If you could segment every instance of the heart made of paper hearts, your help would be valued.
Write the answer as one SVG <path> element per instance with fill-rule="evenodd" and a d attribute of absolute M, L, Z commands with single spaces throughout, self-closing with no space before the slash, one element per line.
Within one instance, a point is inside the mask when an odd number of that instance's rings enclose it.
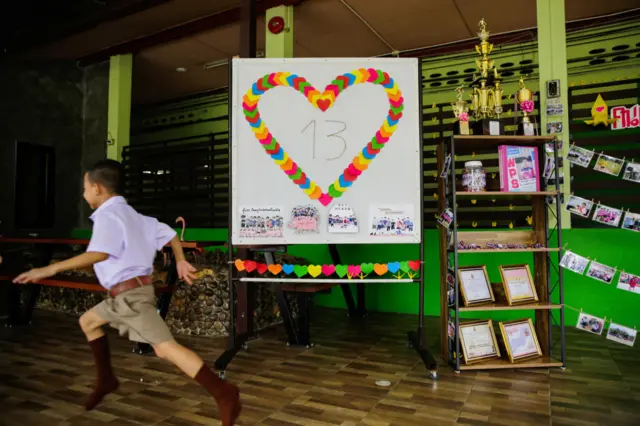
<path fill-rule="evenodd" d="M 268 270 L 274 275 L 278 275 L 283 269 L 283 267 L 279 264 L 271 264 L 268 266 Z"/>
<path fill-rule="evenodd" d="M 396 83 L 387 73 L 380 70 L 362 68 L 336 77 L 325 89 L 322 93 L 313 87 L 305 78 L 286 72 L 277 72 L 265 75 L 254 83 L 243 97 L 243 112 L 255 136 L 266 152 L 291 180 L 301 188 L 310 199 L 319 201 L 325 207 L 335 198 L 339 198 L 358 178 L 389 140 L 396 130 L 404 108 L 404 99 Z M 348 87 L 362 83 L 369 83 L 382 86 L 387 94 L 390 106 L 388 114 L 378 131 L 334 182 L 330 184 L 326 192 L 305 174 L 302 169 L 283 149 L 262 120 L 258 108 L 258 104 L 263 94 L 274 87 L 282 86 L 294 88 L 304 95 L 313 106 L 324 112 L 334 105 L 339 95 Z M 361 112 L 366 114 L 366 109 Z"/>
<path fill-rule="evenodd" d="M 348 272 L 348 267 L 345 265 L 336 265 L 335 268 L 336 274 L 341 278 L 343 278 Z"/>
<path fill-rule="evenodd" d="M 374 264 L 372 263 L 363 263 L 360 265 L 363 273 L 368 274 L 374 271 Z"/>
<path fill-rule="evenodd" d="M 377 262 L 374 266 L 374 271 L 377 275 L 381 276 L 387 273 L 388 271 L 388 269 L 387 264 L 377 264 Z"/>
<path fill-rule="evenodd" d="M 288 264 L 283 264 L 282 267 L 283 272 L 287 275 L 289 275 L 294 272 L 294 265 Z"/>
<path fill-rule="evenodd" d="M 308 273 L 314 278 L 318 276 L 322 273 L 322 267 L 318 265 L 310 265 L 308 268 Z"/>
<path fill-rule="evenodd" d="M 251 272 L 257 268 L 257 263 L 254 261 L 248 260 L 244 262 L 244 265 L 247 272 Z"/>
<path fill-rule="evenodd" d="M 259 274 L 263 274 L 268 270 L 268 266 L 266 264 L 262 263 L 258 263 L 257 266 L 257 271 Z"/>
<path fill-rule="evenodd" d="M 236 259 L 234 263 L 238 271 L 242 271 L 245 270 L 245 266 L 243 261 L 240 259 Z"/>
<path fill-rule="evenodd" d="M 413 260 L 415 261 L 408 261 L 408 267 L 414 271 L 418 271 L 420 268 L 420 261 L 419 261 Z"/>
<path fill-rule="evenodd" d="M 308 269 L 307 266 L 301 265 L 295 265 L 294 270 L 295 274 L 299 277 L 301 277 L 307 274 L 308 273 Z"/>
<path fill-rule="evenodd" d="M 334 265 L 326 265 L 326 264 L 322 266 L 322 273 L 326 276 L 330 276 L 334 273 L 336 269 Z"/>

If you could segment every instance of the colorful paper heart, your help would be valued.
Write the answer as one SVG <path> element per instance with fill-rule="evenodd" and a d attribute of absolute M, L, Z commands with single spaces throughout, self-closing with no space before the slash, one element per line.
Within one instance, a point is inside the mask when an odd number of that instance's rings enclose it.
<path fill-rule="evenodd" d="M 299 278 L 302 277 L 308 273 L 308 269 L 307 266 L 303 265 L 295 265 L 294 270 L 295 273 Z"/>
<path fill-rule="evenodd" d="M 257 268 L 257 263 L 254 261 L 248 260 L 244 262 L 244 265 L 247 272 L 251 272 Z"/>
<path fill-rule="evenodd" d="M 272 264 L 268 265 L 268 270 L 274 275 L 278 275 L 283 269 L 281 265 L 279 264 Z"/>
<path fill-rule="evenodd" d="M 257 266 L 257 271 L 259 274 L 263 274 L 268 270 L 268 266 L 266 264 L 262 263 L 258 263 Z"/>
<path fill-rule="evenodd" d="M 385 264 L 377 264 L 377 262 L 374 266 L 374 271 L 377 275 L 381 276 L 387 273 L 388 271 L 388 266 Z"/>
<path fill-rule="evenodd" d="M 335 268 L 336 274 L 341 278 L 343 278 L 348 272 L 348 267 L 345 265 L 336 265 Z"/>
<path fill-rule="evenodd" d="M 409 271 L 410 269 L 407 261 L 403 261 L 401 262 L 400 263 L 400 269 L 405 273 Z"/>
<path fill-rule="evenodd" d="M 322 267 L 318 265 L 310 265 L 308 268 L 308 273 L 314 278 L 318 276 L 322 273 Z"/>
<path fill-rule="evenodd" d="M 412 261 L 408 261 L 408 265 L 410 269 L 414 271 L 418 271 L 419 270 L 421 265 L 420 261 L 414 260 Z"/>
<path fill-rule="evenodd" d="M 243 97 L 243 110 L 245 117 L 256 137 L 267 153 L 292 181 L 300 187 L 310 199 L 319 201 L 325 207 L 335 198 L 339 198 L 358 178 L 389 140 L 396 130 L 404 108 L 404 99 L 395 81 L 385 71 L 362 68 L 336 77 L 321 93 L 302 77 L 286 72 L 277 72 L 265 75 L 254 83 Z M 258 105 L 262 95 L 269 90 L 277 86 L 291 87 L 302 93 L 313 106 L 325 111 L 334 105 L 339 95 L 348 87 L 362 83 L 369 83 L 382 86 L 388 97 L 390 108 L 387 116 L 377 132 L 335 181 L 328 188 L 327 193 L 305 174 L 302 169 L 283 149 L 262 120 L 259 112 Z"/>
<path fill-rule="evenodd" d="M 287 275 L 289 275 L 294 272 L 294 265 L 288 264 L 283 264 L 282 267 L 283 272 Z"/>
<path fill-rule="evenodd" d="M 401 266 L 399 262 L 391 262 L 387 264 L 388 270 L 393 274 L 397 273 L 400 269 Z"/>
<path fill-rule="evenodd" d="M 374 268 L 374 264 L 372 263 L 362 263 L 360 266 L 363 273 L 366 274 L 373 272 Z"/>
<path fill-rule="evenodd" d="M 322 273 L 326 276 L 330 276 L 334 273 L 336 269 L 334 265 L 326 265 L 326 264 L 322 266 Z"/>
<path fill-rule="evenodd" d="M 244 261 L 243 261 L 240 259 L 236 259 L 234 263 L 236 268 L 238 271 L 242 271 L 246 269 L 245 268 Z"/>
<path fill-rule="evenodd" d="M 349 276 L 354 277 L 360 275 L 362 271 L 360 265 L 349 265 L 348 268 L 348 272 Z"/>

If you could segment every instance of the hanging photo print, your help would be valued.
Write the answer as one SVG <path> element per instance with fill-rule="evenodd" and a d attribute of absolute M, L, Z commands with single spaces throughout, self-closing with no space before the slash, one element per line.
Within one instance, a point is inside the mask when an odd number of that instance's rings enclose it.
<path fill-rule="evenodd" d="M 413 206 L 381 206 L 371 208 L 370 217 L 370 236 L 412 236 L 414 232 Z"/>
<path fill-rule="evenodd" d="M 453 218 L 453 214 L 451 210 L 447 208 L 442 213 L 439 217 L 437 221 L 440 225 L 446 228 L 449 228 L 451 223 L 452 223 Z"/>
<path fill-rule="evenodd" d="M 625 214 L 624 219 L 622 223 L 622 228 L 625 229 L 637 232 L 640 232 L 640 214 L 634 213 L 627 211 Z"/>
<path fill-rule="evenodd" d="M 593 202 L 577 196 L 571 195 L 568 200 L 564 208 L 571 213 L 587 218 L 590 216 L 593 206 Z"/>
<path fill-rule="evenodd" d="M 603 282 L 610 285 L 616 272 L 616 269 L 600 263 L 592 261 L 586 274 L 586 275 L 599 281 Z"/>
<path fill-rule="evenodd" d="M 623 271 L 620 275 L 616 288 L 632 292 L 640 293 L 640 276 L 639 276 L 624 272 Z"/>
<path fill-rule="evenodd" d="M 629 181 L 640 183 L 640 163 L 627 163 L 624 169 L 623 177 L 622 178 Z"/>
<path fill-rule="evenodd" d="M 445 178 L 449 172 L 451 165 L 452 161 L 451 156 L 451 154 L 448 154 L 445 160 L 445 162 L 443 166 L 443 168 L 440 175 L 441 178 Z"/>
<path fill-rule="evenodd" d="M 600 154 L 596 163 L 594 167 L 594 170 L 615 176 L 619 175 L 625 160 L 614 157 L 602 154 Z"/>
<path fill-rule="evenodd" d="M 592 219 L 597 222 L 602 223 L 609 226 L 615 227 L 619 226 L 622 215 L 622 211 L 611 207 L 605 206 L 598 204 L 596 207 L 594 215 Z"/>
<path fill-rule="evenodd" d="M 606 338 L 613 341 L 632 347 L 634 346 L 635 341 L 637 334 L 637 330 L 633 329 L 617 324 L 611 323 L 609 327 L 608 332 Z"/>
<path fill-rule="evenodd" d="M 283 229 L 284 221 L 282 208 L 278 207 L 241 207 L 240 226 L 240 237 L 249 238 L 278 238 L 283 237 Z"/>
<path fill-rule="evenodd" d="M 580 166 L 584 167 L 588 167 L 594 155 L 594 152 L 577 146 L 572 144 L 567 155 L 567 161 Z"/>
<path fill-rule="evenodd" d="M 318 233 L 319 217 L 318 209 L 314 206 L 308 205 L 297 206 L 292 209 L 291 218 L 287 228 L 294 229 L 296 233 Z"/>
<path fill-rule="evenodd" d="M 589 262 L 589 259 L 567 250 L 561 259 L 560 266 L 570 270 L 581 275 L 583 274 Z"/>
<path fill-rule="evenodd" d="M 578 321 L 576 327 L 577 328 L 584 331 L 595 334 L 600 335 L 602 334 L 604 327 L 604 319 L 600 318 L 581 312 L 578 318 Z"/>
<path fill-rule="evenodd" d="M 328 217 L 328 233 L 358 233 L 359 228 L 357 219 L 353 210 L 346 204 L 335 204 L 330 210 Z"/>

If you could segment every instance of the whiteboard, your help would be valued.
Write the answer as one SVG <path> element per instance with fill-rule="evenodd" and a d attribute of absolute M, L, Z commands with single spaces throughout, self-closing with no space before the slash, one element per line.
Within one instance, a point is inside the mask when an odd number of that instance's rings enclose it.
<path fill-rule="evenodd" d="M 422 236 L 422 220 L 421 132 L 419 94 L 419 62 L 415 58 L 297 59 L 234 59 L 232 65 L 231 100 L 232 104 L 231 135 L 232 244 L 237 245 L 304 244 L 420 243 Z"/>

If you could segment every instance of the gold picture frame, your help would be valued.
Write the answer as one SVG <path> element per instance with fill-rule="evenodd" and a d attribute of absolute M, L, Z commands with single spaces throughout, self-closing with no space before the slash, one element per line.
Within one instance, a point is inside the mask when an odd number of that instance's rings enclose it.
<path fill-rule="evenodd" d="M 538 302 L 539 300 L 533 277 L 530 268 L 529 264 L 520 264 L 516 265 L 503 265 L 499 267 L 503 286 L 508 305 L 512 305 L 524 303 Z M 529 291 L 523 291 L 525 287 Z M 523 279 L 527 282 L 522 282 Z"/>
<path fill-rule="evenodd" d="M 495 298 L 488 274 L 487 269 L 485 265 L 479 265 L 475 266 L 458 267 L 458 279 L 460 292 L 464 306 L 474 306 L 493 303 L 495 302 Z M 471 272 L 476 271 L 483 277 L 486 288 L 487 297 L 473 299 L 470 294 L 467 287 L 469 283 L 466 279 L 467 273 Z"/>
<path fill-rule="evenodd" d="M 477 321 L 465 322 L 460 324 L 459 329 L 460 344 L 462 348 L 463 356 L 463 360 L 466 365 L 491 359 L 498 359 L 501 357 L 499 345 L 498 345 L 492 320 L 481 320 Z M 474 342 L 481 345 L 492 344 L 493 351 L 489 350 L 486 354 L 474 355 L 473 352 L 478 352 L 478 350 L 472 350 Z M 465 333 L 465 330 L 472 327 L 476 328 L 483 327 L 479 330 L 473 330 L 477 335 L 473 337 Z M 489 336 L 486 335 L 488 331 Z"/>
<path fill-rule="evenodd" d="M 500 322 L 499 324 L 505 347 L 510 362 L 513 363 L 523 360 L 527 360 L 540 357 L 542 353 L 533 323 L 530 317 L 526 319 L 522 319 L 504 322 Z M 520 326 L 523 330 L 524 328 L 525 340 L 530 339 L 532 344 L 525 344 L 524 348 L 529 348 L 529 352 L 518 350 L 517 349 L 515 354 L 512 340 L 515 333 L 509 333 L 509 329 Z M 529 334 L 527 336 L 527 330 Z M 518 349 L 523 347 L 522 345 Z"/>

